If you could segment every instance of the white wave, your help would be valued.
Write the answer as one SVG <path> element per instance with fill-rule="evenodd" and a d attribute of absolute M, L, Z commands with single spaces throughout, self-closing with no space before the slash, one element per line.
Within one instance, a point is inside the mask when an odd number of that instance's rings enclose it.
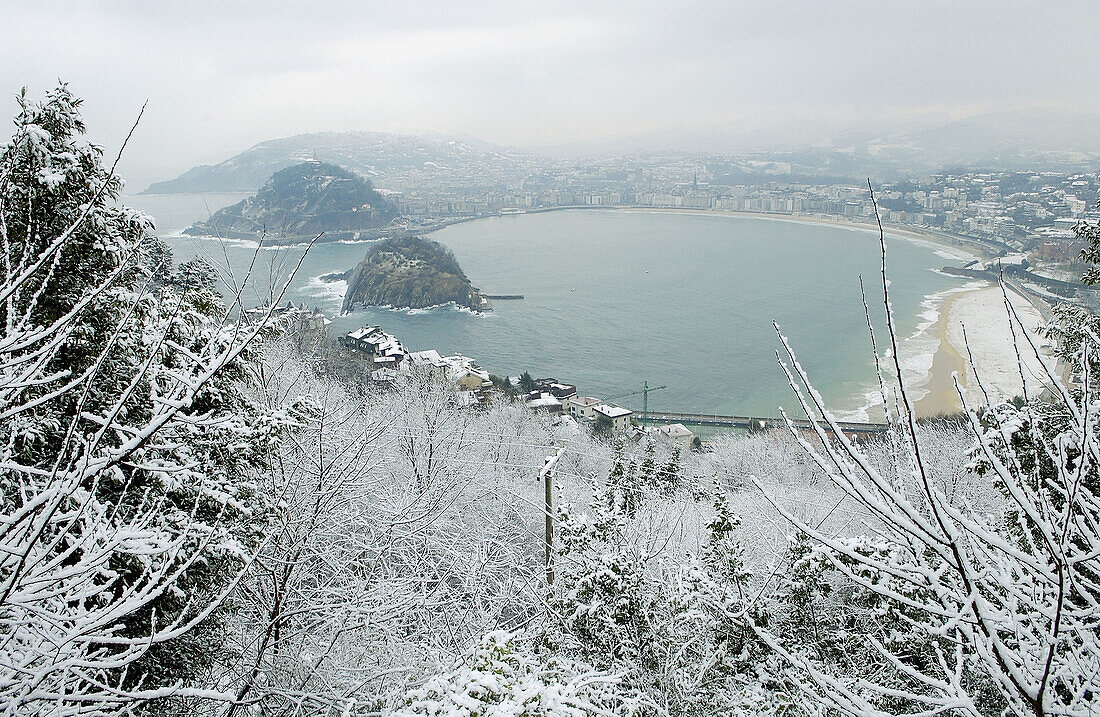
<path fill-rule="evenodd" d="M 397 307 L 390 305 L 382 305 L 367 307 L 357 307 L 357 310 L 368 309 L 398 313 L 402 313 L 411 316 L 433 314 L 445 311 L 450 311 L 484 317 L 490 314 L 487 312 L 477 312 L 465 306 L 460 306 L 452 301 L 427 307 L 415 308 L 401 307 Z M 340 283 L 344 284 L 344 290 L 346 293 L 346 282 L 341 281 Z"/>
<path fill-rule="evenodd" d="M 321 276 L 310 277 L 310 280 L 302 287 L 301 291 L 309 296 L 321 299 L 325 301 L 342 302 L 348 287 L 348 282 L 344 280 L 327 281 L 323 280 Z"/>
<path fill-rule="evenodd" d="M 935 355 L 940 349 L 944 337 L 940 336 L 938 329 L 944 305 L 950 297 L 979 290 L 988 286 L 988 281 L 972 281 L 960 286 L 927 295 L 922 301 L 918 324 L 912 334 L 899 342 L 900 364 L 907 391 L 912 404 L 917 403 L 929 394 Z M 882 414 L 882 398 L 881 389 L 877 380 L 867 384 L 856 400 L 862 404 L 855 409 L 835 413 L 839 417 L 844 416 L 844 420 L 868 420 L 871 414 Z M 880 358 L 888 391 L 895 373 L 892 358 L 892 352 L 888 346 Z"/>
<path fill-rule="evenodd" d="M 238 246 L 253 249 L 260 248 L 260 243 L 254 240 L 201 235 L 173 234 L 166 234 L 161 237 L 177 240 L 187 240 L 220 244 L 230 246 Z M 265 245 L 262 249 L 272 249 L 273 247 Z"/>
<path fill-rule="evenodd" d="M 451 311 L 479 316 L 483 315 L 483 312 L 474 311 L 468 307 L 459 305 L 452 301 L 441 304 L 434 305 L 429 307 L 417 308 L 395 309 L 388 307 L 391 311 L 402 311 L 409 315 L 419 315 L 437 313 L 443 311 Z"/>

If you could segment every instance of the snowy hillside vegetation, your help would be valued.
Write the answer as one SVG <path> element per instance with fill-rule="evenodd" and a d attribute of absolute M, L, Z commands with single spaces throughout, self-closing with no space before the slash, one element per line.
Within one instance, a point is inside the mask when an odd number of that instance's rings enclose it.
<path fill-rule="evenodd" d="M 1070 391 L 1052 371 L 1056 393 L 967 414 L 962 423 L 917 425 L 897 364 L 879 360 L 891 428 L 883 436 L 857 445 L 840 433 L 787 342 L 782 364 L 797 399 L 819 428 L 716 439 L 702 452 L 684 452 L 661 440 L 596 435 L 574 423 L 531 412 L 502 392 L 480 408 L 465 407 L 443 376 L 413 371 L 384 386 L 364 382 L 326 347 L 302 349 L 269 314 L 242 321 L 243 305 L 223 306 L 214 288 L 220 274 L 198 261 L 178 265 L 152 232 L 152 220 L 117 204 L 119 183 L 84 133 L 79 101 L 62 85 L 38 103 L 20 94 L 14 134 L 0 156 L 0 432 L 0 715 L 401 715 L 1086 715 L 1100 702 L 1099 443 L 1090 356 L 1100 343 L 1088 322 L 1076 328 L 1079 387 Z M 891 327 L 883 355 L 898 356 Z"/>
<path fill-rule="evenodd" d="M 459 265 L 453 254 L 446 247 L 432 240 L 410 235 L 386 238 L 371 246 L 363 260 L 343 275 L 348 284 L 341 311 L 348 312 L 359 306 L 383 306 L 399 308 L 426 308 L 450 303 L 476 311 L 489 310 L 489 303 L 472 284 Z"/>
<path fill-rule="evenodd" d="M 315 161 L 307 161 L 278 171 L 267 180 L 255 195 L 233 205 L 218 210 L 209 219 L 199 222 L 185 230 L 184 234 L 227 238 L 264 239 L 274 242 L 289 243 L 307 241 L 323 233 L 327 240 L 353 239 L 385 226 L 398 215 L 397 208 L 374 189 L 370 181 L 339 166 Z"/>

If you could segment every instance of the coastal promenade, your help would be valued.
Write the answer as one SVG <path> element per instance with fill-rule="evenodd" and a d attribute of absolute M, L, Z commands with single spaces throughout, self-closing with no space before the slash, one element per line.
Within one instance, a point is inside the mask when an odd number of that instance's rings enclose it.
<path fill-rule="evenodd" d="M 650 411 L 643 422 L 657 424 L 678 423 L 689 425 L 734 428 L 749 430 L 763 430 L 785 426 L 785 419 L 773 417 L 759 417 L 655 411 Z M 884 423 L 839 421 L 838 425 L 845 434 L 875 434 L 887 432 L 888 425 Z M 813 428 L 812 422 L 806 419 L 790 419 L 798 429 L 809 430 Z M 820 425 L 827 431 L 832 430 L 822 421 Z"/>

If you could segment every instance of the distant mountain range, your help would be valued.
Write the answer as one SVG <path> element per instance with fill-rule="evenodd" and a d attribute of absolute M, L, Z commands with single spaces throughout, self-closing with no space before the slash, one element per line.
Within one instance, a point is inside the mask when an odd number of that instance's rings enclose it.
<path fill-rule="evenodd" d="M 309 133 L 262 142 L 218 164 L 196 166 L 175 179 L 151 184 L 142 194 L 253 191 L 263 185 L 274 172 L 306 160 L 316 160 L 344 167 L 376 181 L 384 180 L 386 188 L 398 188 L 403 184 L 415 182 L 429 174 L 438 185 L 470 186 L 471 172 L 483 173 L 487 168 L 495 174 L 520 175 L 530 160 L 519 153 L 512 153 L 469 138 L 453 138 L 430 135 L 416 136 L 363 131 Z"/>
<path fill-rule="evenodd" d="M 833 121 L 812 121 L 796 115 L 779 116 L 768 122 L 737 122 L 670 129 L 583 142 L 539 146 L 535 151 L 558 157 L 594 154 L 622 155 L 674 150 L 691 153 L 717 153 L 786 152 L 825 147 L 857 151 L 867 146 L 884 148 L 893 146 L 923 150 L 947 164 L 966 163 L 998 154 L 1013 153 L 1036 153 L 1100 155 L 1100 114 L 1064 114 L 1030 110 L 987 113 L 956 120 L 914 121 L 909 126 L 886 129 L 872 125 L 854 127 Z"/>
<path fill-rule="evenodd" d="M 410 187 L 461 188 L 519 183 L 549 169 L 557 158 L 589 156 L 629 156 L 669 152 L 700 154 L 748 154 L 797 166 L 800 176 L 863 177 L 935 172 L 947 169 L 1040 169 L 1093 170 L 1100 166 L 1100 115 L 1060 115 L 1055 113 L 1018 111 L 985 114 L 920 129 L 889 133 L 866 130 L 835 130 L 791 118 L 766 128 L 749 128 L 733 123 L 605 139 L 601 141 L 544 146 L 533 150 L 500 147 L 467 136 L 405 135 L 376 132 L 318 132 L 265 141 L 218 164 L 198 166 L 171 180 L 151 184 L 143 193 L 255 191 L 277 170 L 311 159 L 340 165 L 370 178 L 386 189 L 402 190 Z"/>
<path fill-rule="evenodd" d="M 1031 123 L 1014 113 L 981 115 L 926 129 L 885 135 L 866 132 L 840 133 L 817 143 L 813 147 L 859 156 L 891 166 L 934 171 L 955 167 L 968 168 L 1020 169 L 1051 168 L 1094 168 L 1100 155 L 1100 116 L 1064 119 L 1034 116 Z"/>
<path fill-rule="evenodd" d="M 276 242 L 291 242 L 313 238 L 324 231 L 328 239 L 356 236 L 387 226 L 398 214 L 397 209 L 372 187 L 369 181 L 339 166 L 311 160 L 284 168 L 274 173 L 256 194 L 234 205 L 218 210 L 210 219 L 200 222 L 185 230 L 185 234 L 231 238 L 255 238 L 261 234 Z"/>

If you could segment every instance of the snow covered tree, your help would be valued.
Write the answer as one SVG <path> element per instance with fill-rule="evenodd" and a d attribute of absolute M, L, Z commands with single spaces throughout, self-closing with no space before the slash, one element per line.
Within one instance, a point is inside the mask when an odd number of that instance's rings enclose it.
<path fill-rule="evenodd" d="M 469 649 L 487 633 L 500 629 L 515 631 L 536 622 L 546 609 L 541 514 L 532 508 L 541 488 L 531 480 L 553 435 L 549 421 L 505 400 L 474 410 L 460 406 L 453 389 L 437 374 L 412 372 L 399 378 L 390 388 L 361 391 L 359 384 L 334 380 L 293 342 L 279 339 L 263 344 L 259 398 L 271 410 L 282 407 L 294 424 L 273 449 L 270 464 L 256 473 L 260 493 L 272 496 L 267 516 L 268 538 L 227 603 L 225 650 L 203 681 L 232 696 L 230 711 L 311 714 L 328 710 L 360 715 L 404 707 L 406 693 L 469 657 Z M 180 711 L 199 712 L 206 706 L 200 698 L 186 695 L 175 702 Z"/>
<path fill-rule="evenodd" d="M 0 702 L 11 713 L 98 714 L 170 694 L 208 659 L 219 642 L 216 613 L 262 536 L 262 503 L 248 477 L 281 429 L 279 420 L 258 409 L 241 388 L 249 375 L 248 351 L 266 323 L 247 326 L 230 321 L 199 266 L 173 272 L 146 216 L 116 205 L 121 183 L 102 163 L 102 150 L 85 140 L 79 100 L 62 84 L 36 104 L 21 92 L 13 136 L 0 155 L 0 322 L 0 632 Z"/>
<path fill-rule="evenodd" d="M 814 659 L 767 628 L 757 628 L 762 639 L 788 660 L 817 701 L 849 714 L 930 713 L 1048 715 L 1091 714 L 1100 709 L 1100 656 L 1095 632 L 1100 611 L 1100 504 L 1095 481 L 1100 451 L 1094 426 L 1100 418 L 1100 403 L 1073 396 L 1050 366 L 1047 375 L 1057 407 L 1067 419 L 1053 434 L 1037 430 L 1033 398 L 1026 395 L 1018 416 L 994 414 L 987 428 L 973 410 L 966 413 L 984 475 L 968 474 L 969 487 L 937 474 L 928 462 L 901 369 L 886 275 L 886 244 L 880 227 L 883 289 L 898 414 L 888 412 L 899 449 L 885 469 L 844 435 L 783 336 L 784 368 L 804 412 L 815 421 L 815 442 L 790 428 L 805 451 L 862 515 L 871 536 L 858 540 L 832 534 L 775 503 L 776 508 L 819 546 L 830 567 L 864 597 L 869 607 L 884 610 L 875 623 L 888 627 L 891 622 L 919 635 L 892 636 L 889 631 L 867 630 L 858 633 L 875 651 L 879 667 L 871 672 Z M 1086 329 L 1080 351 L 1085 397 L 1090 396 L 1089 358 L 1100 346 L 1096 335 Z M 1016 332 L 1018 349 L 1044 360 L 1005 300 L 1007 317 Z M 1000 499 L 982 502 L 974 489 L 991 480 L 1001 488 Z"/>
<path fill-rule="evenodd" d="M 632 702 L 616 694 L 616 677 L 582 668 L 575 663 L 556 657 L 547 660 L 542 656 L 524 652 L 516 637 L 497 630 L 485 636 L 466 665 L 431 679 L 423 686 L 410 691 L 404 698 L 404 705 L 393 713 L 397 717 L 476 717 L 482 715 L 513 715 L 517 717 L 587 717 L 591 715 L 632 714 Z"/>
<path fill-rule="evenodd" d="M 646 494 L 643 471 L 635 460 L 627 455 L 623 443 L 617 439 L 613 445 L 614 457 L 603 496 L 606 503 L 605 516 L 612 516 L 620 513 L 627 519 L 635 515 Z M 652 458 L 650 453 L 649 460 L 651 469 Z"/>
<path fill-rule="evenodd" d="M 661 465 L 655 476 L 655 482 L 658 489 L 664 494 L 669 495 L 673 493 L 681 486 L 683 479 L 681 473 L 681 451 L 677 445 L 673 450 L 667 461 Z"/>
<path fill-rule="evenodd" d="M 754 601 L 756 589 L 736 535 L 741 520 L 732 511 L 726 494 L 719 492 L 714 499 L 714 514 L 707 526 L 706 540 L 699 555 L 693 556 L 677 575 L 668 622 L 664 627 L 666 656 L 661 685 L 670 713 L 693 715 L 732 714 L 780 714 L 793 705 L 785 687 L 772 674 L 780 673 L 767 663 L 771 656 L 752 630 L 751 623 L 766 621 L 766 609 Z"/>
<path fill-rule="evenodd" d="M 567 507 L 559 513 L 558 528 L 560 544 L 555 562 L 560 568 L 551 607 L 566 629 L 565 639 L 585 658 L 598 667 L 609 668 L 616 663 L 630 664 L 637 671 L 653 665 L 656 646 L 654 639 L 654 618 L 662 597 L 660 583 L 647 574 L 645 556 L 629 541 L 626 531 L 629 515 L 622 502 L 597 493 L 591 506 L 591 515 L 580 514 Z"/>

